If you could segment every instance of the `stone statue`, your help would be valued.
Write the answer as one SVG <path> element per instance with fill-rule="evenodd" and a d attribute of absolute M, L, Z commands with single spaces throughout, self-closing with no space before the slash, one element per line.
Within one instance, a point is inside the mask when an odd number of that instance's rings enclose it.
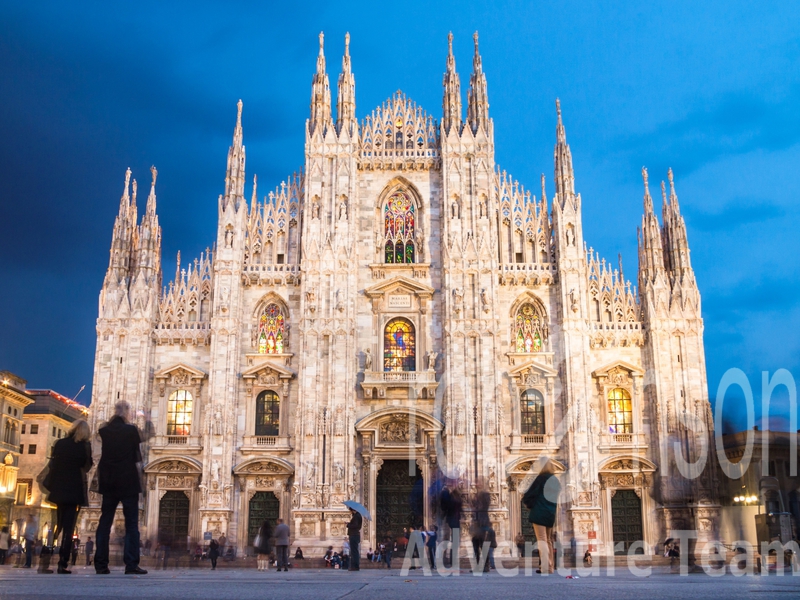
<path fill-rule="evenodd" d="M 567 245 L 569 246 L 573 246 L 575 242 L 575 235 L 572 226 L 568 226 L 566 230 L 566 237 Z"/>
<path fill-rule="evenodd" d="M 320 209 L 319 202 L 315 199 L 312 204 L 312 219 L 318 219 L 320 214 Z"/>
<path fill-rule="evenodd" d="M 307 488 L 312 488 L 314 484 L 314 476 L 316 467 L 313 461 L 306 461 L 306 474 L 305 483 Z"/>
<path fill-rule="evenodd" d="M 488 313 L 489 311 L 489 303 L 487 290 L 483 287 L 480 292 L 480 296 L 483 312 Z"/>
<path fill-rule="evenodd" d="M 456 219 L 460 218 L 459 217 L 459 206 L 458 201 L 455 197 L 451 205 L 451 218 Z"/>
<path fill-rule="evenodd" d="M 334 465 L 335 475 L 335 482 L 341 482 L 344 478 L 344 467 L 341 462 L 337 461 Z"/>
<path fill-rule="evenodd" d="M 215 459 L 212 462 L 211 470 L 212 472 L 212 482 L 218 483 L 220 480 L 221 467 L 219 461 Z"/>
<path fill-rule="evenodd" d="M 339 204 L 339 220 L 346 220 L 347 218 L 347 203 L 345 200 L 341 200 L 343 201 Z"/>
<path fill-rule="evenodd" d="M 433 371 L 435 370 L 435 366 L 436 360 L 438 356 L 438 353 L 434 352 L 429 352 L 428 355 L 428 370 Z"/>
<path fill-rule="evenodd" d="M 227 248 L 231 248 L 232 246 L 234 233 L 233 233 L 232 229 L 228 228 L 225 233 L 225 247 Z"/>
<path fill-rule="evenodd" d="M 463 305 L 463 290 L 460 288 L 456 288 L 453 290 L 454 310 L 456 314 L 460 313 Z"/>
<path fill-rule="evenodd" d="M 372 370 L 372 357 L 370 348 L 366 348 L 364 352 L 365 356 L 364 363 L 364 367 L 365 371 L 369 371 Z"/>

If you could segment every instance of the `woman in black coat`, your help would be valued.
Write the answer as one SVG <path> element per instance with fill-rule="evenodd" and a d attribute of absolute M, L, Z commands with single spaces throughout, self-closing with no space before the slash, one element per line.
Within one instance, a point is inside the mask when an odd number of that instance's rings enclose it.
<path fill-rule="evenodd" d="M 272 553 L 272 542 L 273 530 L 269 521 L 265 520 L 260 527 L 258 535 L 258 543 L 254 545 L 255 549 L 258 554 L 258 570 L 263 570 L 265 571 L 269 569 L 269 558 Z"/>
<path fill-rule="evenodd" d="M 522 501 L 530 510 L 528 518 L 534 530 L 539 550 L 541 567 L 538 572 L 554 572 L 556 559 L 555 554 L 555 549 L 552 538 L 556 515 L 558 497 L 560 493 L 560 483 L 554 473 L 554 468 L 551 461 L 547 460 L 539 473 L 523 496 Z"/>
<path fill-rule="evenodd" d="M 91 446 L 89 441 L 90 429 L 85 420 L 78 420 L 73 423 L 67 436 L 54 444 L 48 472 L 42 484 L 45 489 L 49 490 L 48 501 L 57 505 L 57 516 L 56 535 L 61 532 L 62 538 L 59 555 L 58 574 L 70 574 L 68 567 L 73 543 L 72 539 L 79 509 L 88 504 L 87 481 L 87 473 L 93 464 Z"/>

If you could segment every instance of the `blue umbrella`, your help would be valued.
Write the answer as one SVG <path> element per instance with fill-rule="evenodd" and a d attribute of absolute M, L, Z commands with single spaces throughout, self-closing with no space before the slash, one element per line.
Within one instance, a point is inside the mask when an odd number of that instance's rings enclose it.
<path fill-rule="evenodd" d="M 358 512 L 367 520 L 371 520 L 371 516 L 369 510 L 361 504 L 357 502 L 351 500 L 347 500 L 342 503 L 349 508 Z"/>

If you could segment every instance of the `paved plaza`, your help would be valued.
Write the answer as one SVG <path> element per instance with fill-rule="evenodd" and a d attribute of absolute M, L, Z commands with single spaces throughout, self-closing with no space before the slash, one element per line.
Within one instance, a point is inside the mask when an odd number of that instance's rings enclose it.
<path fill-rule="evenodd" d="M 212 573 L 209 569 L 152 571 L 146 576 L 125 576 L 120 568 L 107 576 L 96 576 L 92 569 L 77 568 L 70 576 L 49 575 L 5 567 L 0 569 L 0 600 L 18 600 L 51 597 L 61 599 L 124 598 L 214 600 L 240 599 L 249 600 L 274 598 L 311 600 L 412 598 L 446 600 L 459 598 L 502 599 L 519 599 L 544 598 L 548 600 L 570 599 L 591 600 L 614 599 L 669 598 L 673 600 L 704 598 L 745 598 L 752 594 L 759 598 L 791 598 L 800 596 L 800 576 L 735 576 L 711 577 L 701 573 L 684 576 L 654 571 L 649 577 L 637 577 L 619 569 L 613 577 L 607 575 L 567 579 L 563 576 L 503 577 L 495 572 L 478 577 L 464 570 L 457 577 L 423 576 L 414 570 L 404 576 L 398 568 L 389 572 L 381 570 L 363 570 L 357 573 L 328 570 L 299 569 L 285 573 L 238 569 L 223 569 Z"/>

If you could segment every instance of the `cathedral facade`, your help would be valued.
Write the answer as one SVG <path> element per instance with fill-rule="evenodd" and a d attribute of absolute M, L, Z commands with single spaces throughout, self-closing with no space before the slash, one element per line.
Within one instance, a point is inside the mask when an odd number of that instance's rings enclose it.
<path fill-rule="evenodd" d="M 713 473 L 707 469 L 695 477 L 676 476 L 674 445 L 692 462 L 714 428 L 707 393 L 700 299 L 671 171 L 659 223 L 644 173 L 644 215 L 639 236 L 638 289 L 584 242 L 580 195 L 575 190 L 571 155 L 557 102 L 554 186 L 548 199 L 544 175 L 537 198 L 495 163 L 493 128 L 477 36 L 465 111 L 450 38 L 440 120 L 399 92 L 358 122 L 348 36 L 334 109 L 321 41 L 313 82 L 303 168 L 260 199 L 254 177 L 250 202 L 246 198 L 245 151 L 240 100 L 212 249 L 177 270 L 168 285 L 162 285 L 161 232 L 156 211 L 156 170 L 141 220 L 137 210 L 137 187 L 128 171 L 113 234 L 109 266 L 100 296 L 91 419 L 94 428 L 109 418 L 118 399 L 131 402 L 140 426 L 151 433 L 144 445 L 145 493 L 141 510 L 145 537 L 174 540 L 224 534 L 241 552 L 250 546 L 263 519 L 285 518 L 298 545 L 318 551 L 345 536 L 346 498 L 362 502 L 373 513 L 364 530 L 365 546 L 410 525 L 433 525 L 440 516 L 435 493 L 443 483 L 459 487 L 468 500 L 480 489 L 491 494 L 491 519 L 500 542 L 533 536 L 521 498 L 541 456 L 553 459 L 563 487 L 556 529 L 562 542 L 575 538 L 608 555 L 638 544 L 648 554 L 674 530 L 695 528 L 701 538 L 714 535 L 720 517 Z M 100 499 L 93 495 L 91 508 L 83 512 L 83 531 L 95 529 Z"/>

